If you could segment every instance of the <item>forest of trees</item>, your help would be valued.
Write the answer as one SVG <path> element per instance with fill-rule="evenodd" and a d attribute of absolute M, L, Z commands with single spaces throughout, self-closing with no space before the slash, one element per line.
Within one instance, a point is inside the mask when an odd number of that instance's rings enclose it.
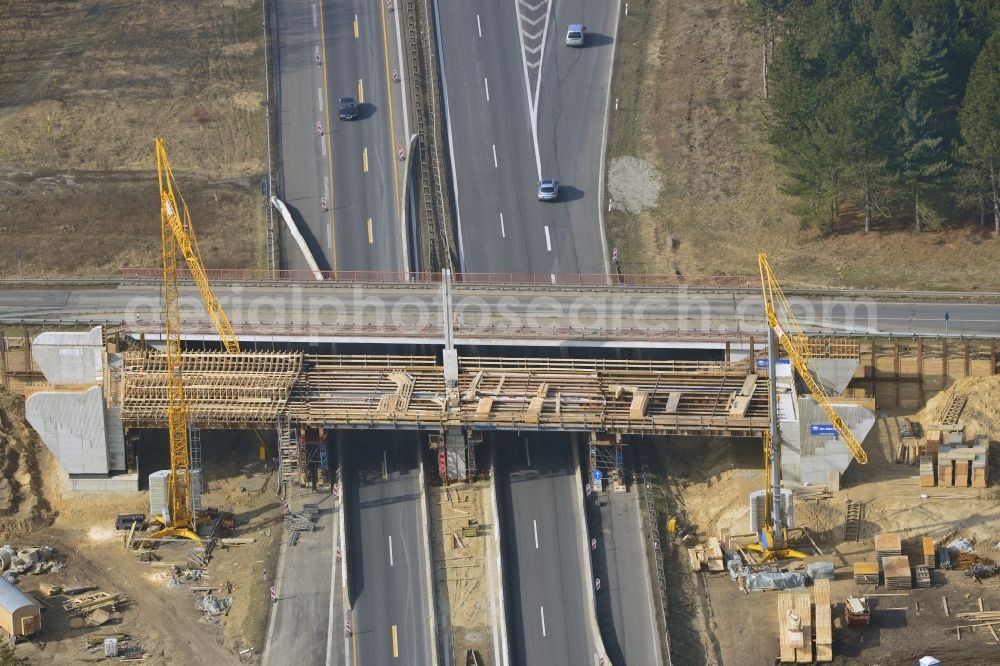
<path fill-rule="evenodd" d="M 762 50 L 767 140 L 773 145 L 786 190 L 799 201 L 796 211 L 804 223 L 829 234 L 847 219 L 863 219 L 866 232 L 883 220 L 907 223 L 916 231 L 941 228 L 949 224 L 976 223 L 1000 233 L 1000 4 L 1000 0 L 742 0 L 746 26 L 757 35 Z"/>

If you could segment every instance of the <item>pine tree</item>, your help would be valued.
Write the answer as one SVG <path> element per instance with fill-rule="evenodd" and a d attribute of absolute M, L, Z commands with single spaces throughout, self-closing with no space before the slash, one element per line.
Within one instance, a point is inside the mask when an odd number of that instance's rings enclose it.
<path fill-rule="evenodd" d="M 903 101 L 903 110 L 898 135 L 898 177 L 912 197 L 916 231 L 921 231 L 922 221 L 930 217 L 930 202 L 925 195 L 939 194 L 954 169 L 948 137 L 949 132 L 947 115 L 943 112 L 954 102 L 948 91 L 948 77 L 945 65 L 947 50 L 941 43 L 940 37 L 929 25 L 918 23 L 900 50 L 900 97 Z"/>
<path fill-rule="evenodd" d="M 988 189 L 994 221 L 994 232 L 1000 235 L 1000 198 L 998 194 L 997 172 L 1000 168 L 1000 32 L 996 32 L 989 39 L 980 53 L 971 71 L 960 115 L 961 133 L 965 143 L 963 153 L 966 163 L 966 169 L 975 172 L 969 176 L 974 180 L 980 180 Z"/>

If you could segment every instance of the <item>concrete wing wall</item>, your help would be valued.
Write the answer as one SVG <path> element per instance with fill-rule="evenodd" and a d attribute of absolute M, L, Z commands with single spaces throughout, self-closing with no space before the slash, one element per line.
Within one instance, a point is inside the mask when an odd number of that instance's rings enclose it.
<path fill-rule="evenodd" d="M 25 410 L 27 420 L 38 433 L 64 470 L 70 474 L 108 474 L 109 466 L 102 387 L 96 386 L 81 392 L 43 391 L 32 394 L 26 399 Z"/>
<path fill-rule="evenodd" d="M 97 326 L 87 332 L 42 332 L 32 343 L 32 356 L 49 383 L 56 385 L 84 385 L 101 382 L 103 378 L 103 365 L 102 358 L 103 344 L 101 327 Z"/>

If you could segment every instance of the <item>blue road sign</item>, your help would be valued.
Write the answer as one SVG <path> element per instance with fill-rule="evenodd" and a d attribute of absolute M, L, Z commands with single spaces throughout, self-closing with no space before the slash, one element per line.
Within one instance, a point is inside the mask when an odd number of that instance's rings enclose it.
<path fill-rule="evenodd" d="M 810 424 L 809 429 L 811 435 L 838 435 L 836 428 L 831 424 Z"/>
<path fill-rule="evenodd" d="M 769 366 L 769 360 L 766 358 L 756 358 L 755 362 L 757 369 L 767 369 Z M 777 363 L 780 365 L 784 364 L 785 365 L 790 364 L 790 359 L 778 359 Z"/>
<path fill-rule="evenodd" d="M 601 470 L 594 470 L 592 474 L 593 478 L 595 482 L 599 482 L 602 480 L 603 474 Z"/>

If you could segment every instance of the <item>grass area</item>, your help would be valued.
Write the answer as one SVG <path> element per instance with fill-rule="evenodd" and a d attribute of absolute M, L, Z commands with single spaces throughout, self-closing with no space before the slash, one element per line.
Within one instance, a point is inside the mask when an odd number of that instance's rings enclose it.
<path fill-rule="evenodd" d="M 758 44 L 737 29 L 735 1 L 629 0 L 629 15 L 622 19 L 616 55 L 613 95 L 619 99 L 619 110 L 612 115 L 607 160 L 628 154 L 655 164 L 663 183 L 658 206 L 637 215 L 614 211 L 607 218 L 609 241 L 619 248 L 623 272 L 685 274 L 756 274 L 756 252 L 767 251 L 780 278 L 788 284 L 846 287 L 1000 289 L 1000 274 L 993 268 L 1000 257 L 1000 239 L 975 226 L 918 234 L 901 226 L 883 225 L 866 235 L 860 220 L 827 237 L 800 229 L 799 220 L 790 212 L 792 200 L 781 192 L 781 176 L 761 135 L 765 112 Z"/>
<path fill-rule="evenodd" d="M 259 183 L 265 172 L 266 147 L 260 3 L 255 0 L 224 0 L 208 3 L 197 0 L 0 0 L 0 89 L 4 90 L 0 117 L 0 276 L 16 276 L 19 262 L 24 276 L 107 274 L 125 265 L 156 265 L 160 260 L 160 235 L 153 138 L 164 136 L 174 173 L 189 204 L 206 265 L 214 268 L 264 265 L 264 218 Z"/>

